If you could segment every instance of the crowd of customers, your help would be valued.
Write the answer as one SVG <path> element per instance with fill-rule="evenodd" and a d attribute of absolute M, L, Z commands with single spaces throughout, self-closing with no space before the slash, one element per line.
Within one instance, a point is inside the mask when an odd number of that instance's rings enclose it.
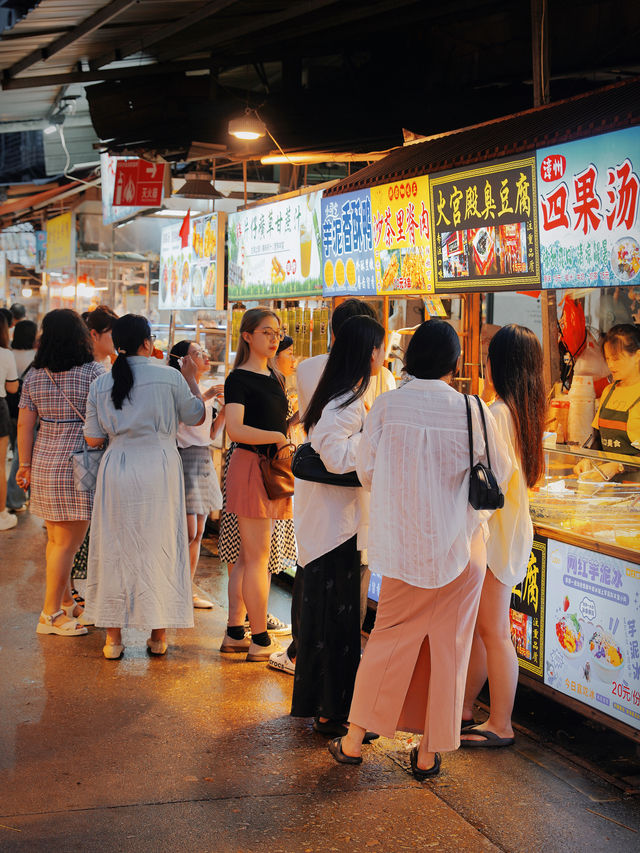
<path fill-rule="evenodd" d="M 507 746 L 514 742 L 511 721 L 518 667 L 509 629 L 509 591 L 524 578 L 532 541 L 527 492 L 543 472 L 542 439 L 545 405 L 540 344 L 530 330 L 514 325 L 503 327 L 490 342 L 484 400 L 466 398 L 453 387 L 462 349 L 451 324 L 433 319 L 417 327 L 407 349 L 400 387 L 385 367 L 385 331 L 368 303 L 348 298 L 332 314 L 330 353 L 295 364 L 292 339 L 284 334 L 277 312 L 259 306 L 243 313 L 235 362 L 224 383 L 201 390 L 210 366 L 205 348 L 185 339 L 172 345 L 167 366 L 155 360 L 154 336 L 145 317 L 129 314 L 119 318 L 104 305 L 82 316 L 62 308 L 46 315 L 36 344 L 37 324 L 0 312 L 0 530 L 11 530 L 25 505 L 46 524 L 45 596 L 36 633 L 80 637 L 93 625 L 105 630 L 104 657 L 113 661 L 124 655 L 123 628 L 147 629 L 149 654 L 164 655 L 168 647 L 167 630 L 194 626 L 194 610 L 214 607 L 195 581 L 205 524 L 211 512 L 220 511 L 219 554 L 228 565 L 228 619 L 220 650 L 293 676 L 291 716 L 311 718 L 314 731 L 327 735 L 330 754 L 341 764 L 361 764 L 363 744 L 401 730 L 423 734 L 410 756 L 414 777 L 421 781 L 439 773 L 442 753 L 462 747 Z M 299 479 L 285 496 L 269 497 L 263 473 L 265 461 L 306 437 L 332 481 Z M 502 510 L 473 509 L 469 501 L 470 463 L 488 460 L 505 499 Z M 295 564 L 290 627 L 268 612 L 271 574 Z M 101 452 L 94 491 L 76 489 L 71 455 L 86 448 Z M 362 654 L 361 633 L 369 567 L 383 577 L 375 624 Z M 211 459 L 210 443 L 225 426 L 229 441 L 221 484 Z M 473 703 L 488 677 L 491 696 L 490 718 L 480 725 L 473 721 Z M 86 577 L 85 599 L 75 593 L 71 579 L 73 575 Z M 11 442 L 13 453 L 7 510 L 6 454 Z M 276 638 L 292 633 L 284 649 Z M 290 385 L 297 373 L 297 402 Z"/>

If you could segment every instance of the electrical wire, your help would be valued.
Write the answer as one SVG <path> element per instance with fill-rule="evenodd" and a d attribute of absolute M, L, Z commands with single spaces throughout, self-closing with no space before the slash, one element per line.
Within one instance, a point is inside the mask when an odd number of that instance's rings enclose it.
<path fill-rule="evenodd" d="M 69 151 L 66 142 L 63 126 L 61 123 L 57 128 L 60 138 L 63 150 L 66 157 L 66 162 L 63 171 L 63 175 L 68 179 L 90 186 L 94 186 L 96 183 L 86 181 L 80 178 L 69 174 L 70 160 L 71 160 Z"/>

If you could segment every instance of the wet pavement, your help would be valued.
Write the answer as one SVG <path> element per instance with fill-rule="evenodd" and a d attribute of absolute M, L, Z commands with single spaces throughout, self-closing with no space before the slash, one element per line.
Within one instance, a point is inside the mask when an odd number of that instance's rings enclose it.
<path fill-rule="evenodd" d="M 226 571 L 211 553 L 202 554 L 198 581 L 216 603 L 212 611 L 196 611 L 196 629 L 170 632 L 170 649 L 165 659 L 147 657 L 144 632 L 124 631 L 125 655 L 120 662 L 102 658 L 103 633 L 93 628 L 85 638 L 40 637 L 34 633 L 43 591 L 45 533 L 39 520 L 25 513 L 14 530 L 0 533 L 0 851 L 221 851 L 275 853 L 290 851 L 579 851 L 638 851 L 640 847 L 640 797 L 630 797 L 534 737 L 518 733 L 514 749 L 461 751 L 444 756 L 441 776 L 421 786 L 408 772 L 409 735 L 367 746 L 363 765 L 357 769 L 337 766 L 326 752 L 326 740 L 312 731 L 310 722 L 288 717 L 293 678 L 218 652 L 225 621 Z M 288 622 L 289 592 L 273 585 L 270 609 Z M 635 759 L 635 745 L 627 741 L 621 747 Z M 547 702 L 545 713 L 553 717 L 558 706 Z M 600 735 L 593 729 L 594 753 Z"/>

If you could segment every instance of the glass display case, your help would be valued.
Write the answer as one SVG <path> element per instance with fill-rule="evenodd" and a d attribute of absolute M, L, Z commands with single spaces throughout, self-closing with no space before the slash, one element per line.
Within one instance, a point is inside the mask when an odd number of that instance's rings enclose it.
<path fill-rule="evenodd" d="M 531 517 L 536 527 L 570 536 L 573 541 L 579 539 L 582 547 L 640 562 L 640 457 L 622 456 L 570 445 L 557 444 L 552 440 L 545 440 L 546 469 L 544 483 L 530 494 Z"/>

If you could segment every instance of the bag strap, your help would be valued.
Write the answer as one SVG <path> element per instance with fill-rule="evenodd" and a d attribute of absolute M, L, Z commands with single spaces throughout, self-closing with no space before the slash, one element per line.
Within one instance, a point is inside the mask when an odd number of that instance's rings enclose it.
<path fill-rule="evenodd" d="M 473 468 L 473 432 L 470 403 L 468 395 L 464 394 L 465 400 L 467 416 L 468 433 L 469 441 L 470 466 L 470 470 L 474 469 Z"/>
<path fill-rule="evenodd" d="M 487 467 L 491 470 L 491 464 L 490 460 L 489 449 L 486 426 L 485 418 L 481 401 L 478 395 L 474 395 L 478 405 L 484 434 L 486 455 L 487 457 Z"/>
<path fill-rule="evenodd" d="M 48 377 L 52 383 L 57 389 L 66 402 L 77 415 L 83 423 L 86 423 L 86 418 L 83 416 L 69 399 L 62 389 L 54 379 L 51 373 L 48 368 L 45 368 L 45 372 Z"/>

